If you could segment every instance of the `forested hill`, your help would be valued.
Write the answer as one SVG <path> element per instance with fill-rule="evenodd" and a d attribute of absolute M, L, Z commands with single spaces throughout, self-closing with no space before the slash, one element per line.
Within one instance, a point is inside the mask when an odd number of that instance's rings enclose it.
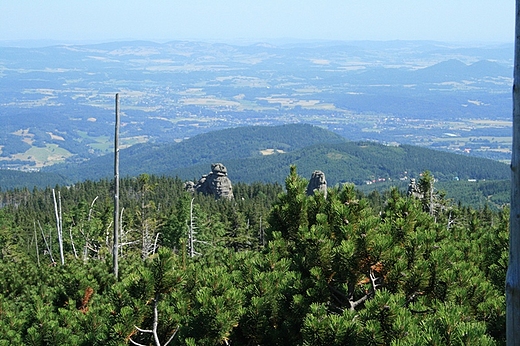
<path fill-rule="evenodd" d="M 428 170 L 438 179 L 444 181 L 459 179 L 464 180 L 472 179 L 481 180 L 502 180 L 509 179 L 510 175 L 509 167 L 502 163 L 491 160 L 448 153 L 415 146 L 404 145 L 400 146 L 388 146 L 371 142 L 344 142 L 333 144 L 320 144 L 307 147 L 285 154 L 275 154 L 267 156 L 236 160 L 229 160 L 225 162 L 230 180 L 248 183 L 257 182 L 282 182 L 287 174 L 290 165 L 296 165 L 301 175 L 309 179 L 313 171 L 318 169 L 324 171 L 329 185 L 334 185 L 338 183 L 348 182 L 359 185 L 374 181 L 386 181 L 419 177 L 422 172 Z M 171 171 L 168 175 L 178 176 L 184 179 L 189 179 L 209 172 L 209 165 L 203 164 L 192 167 L 188 167 Z"/>
<path fill-rule="evenodd" d="M 31 172 L 24 172 L 13 170 L 0 170 L 0 191 L 25 188 L 25 187 L 31 189 L 34 187 L 44 188 L 49 186 L 62 185 L 66 185 L 70 182 L 64 177 L 57 173 Z"/>
<path fill-rule="evenodd" d="M 499 180 L 510 179 L 509 166 L 496 161 L 439 151 L 410 145 L 388 146 L 371 142 L 351 142 L 327 130 L 309 125 L 293 124 L 273 127 L 265 126 L 241 127 L 202 134 L 178 143 L 138 145 L 122 150 L 120 156 L 120 171 L 122 176 L 136 176 L 143 173 L 158 175 L 178 176 L 183 179 L 195 179 L 209 172 L 211 163 L 222 162 L 228 169 L 229 176 L 233 182 L 283 182 L 289 170 L 289 165 L 296 165 L 303 176 L 309 177 L 314 170 L 322 170 L 326 175 L 329 184 L 348 182 L 363 184 L 369 181 L 373 181 L 406 179 L 419 176 L 421 172 L 428 170 L 438 179 L 446 181 L 456 179 Z M 61 179 L 55 183 L 63 184 L 65 180 L 70 183 L 86 180 L 94 180 L 111 177 L 113 173 L 113 155 L 106 155 L 81 164 L 69 164 L 50 167 L 44 172 L 57 174 Z M 19 177 L 18 188 L 26 177 L 24 175 Z M 41 186 L 28 181 L 27 187 Z M 2 189 L 12 187 L 3 184 Z"/>
<path fill-rule="evenodd" d="M 140 144 L 120 151 L 120 170 L 122 176 L 136 176 L 143 173 L 152 174 L 165 174 L 174 170 L 200 164 L 208 165 L 215 162 L 226 162 L 230 160 L 260 157 L 270 150 L 287 153 L 313 145 L 323 143 L 337 143 L 346 142 L 345 138 L 319 127 L 303 124 L 290 124 L 278 126 L 254 126 L 226 129 L 198 135 L 178 143 L 156 144 Z M 113 176 L 113 154 L 96 158 L 81 164 L 71 164 L 49 167 L 47 171 L 59 173 L 65 176 L 71 181 L 92 180 Z M 286 167 L 285 175 L 289 168 Z"/>

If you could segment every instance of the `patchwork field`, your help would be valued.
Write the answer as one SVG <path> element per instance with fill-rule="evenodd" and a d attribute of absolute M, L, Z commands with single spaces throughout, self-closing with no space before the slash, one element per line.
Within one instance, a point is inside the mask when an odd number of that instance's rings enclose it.
<path fill-rule="evenodd" d="M 33 49 L 0 47 L 0 116 L 2 123 L 0 130 L 0 168 L 30 169 L 68 160 L 85 160 L 111 151 L 114 131 L 114 95 L 119 92 L 121 101 L 121 142 L 124 147 L 146 142 L 174 142 L 211 130 L 253 125 L 276 125 L 288 123 L 307 123 L 326 128 L 349 139 L 418 145 L 506 161 L 510 160 L 511 134 L 511 92 L 512 50 L 510 46 L 458 46 L 444 43 L 403 41 L 391 43 L 364 42 L 314 43 L 278 47 L 269 45 L 234 46 L 193 42 L 172 42 L 161 44 L 150 42 L 120 42 L 89 46 L 58 46 Z"/>

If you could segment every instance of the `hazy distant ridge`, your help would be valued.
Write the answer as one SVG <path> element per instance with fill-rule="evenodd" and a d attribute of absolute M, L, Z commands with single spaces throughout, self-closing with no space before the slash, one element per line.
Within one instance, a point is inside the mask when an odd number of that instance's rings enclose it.
<path fill-rule="evenodd" d="M 512 45 L 467 46 L 428 41 L 350 42 L 305 42 L 275 45 L 260 43 L 248 45 L 179 41 L 160 43 L 144 41 L 130 41 L 83 45 L 58 45 L 28 48 L 0 47 L 0 168 L 33 169 L 63 161 L 80 162 L 110 153 L 113 141 L 114 95 L 120 92 L 122 115 L 121 144 L 126 147 L 143 143 L 167 143 L 220 129 L 257 125 L 278 125 L 290 123 L 305 123 L 322 127 L 351 140 L 419 145 L 455 151 L 468 151 L 474 155 L 505 161 L 510 160 L 511 128 Z"/>

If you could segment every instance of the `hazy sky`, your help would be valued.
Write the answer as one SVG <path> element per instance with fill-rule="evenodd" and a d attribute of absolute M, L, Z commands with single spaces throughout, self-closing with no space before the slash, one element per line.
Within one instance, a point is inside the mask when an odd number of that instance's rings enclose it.
<path fill-rule="evenodd" d="M 160 41 L 183 39 L 235 41 L 266 41 L 283 38 L 298 39 L 363 40 L 432 40 L 466 42 L 513 42 L 515 2 L 511 0 L 182 0 L 0 0 L 0 40 L 24 40 L 43 39 L 63 41 L 141 39 Z"/>

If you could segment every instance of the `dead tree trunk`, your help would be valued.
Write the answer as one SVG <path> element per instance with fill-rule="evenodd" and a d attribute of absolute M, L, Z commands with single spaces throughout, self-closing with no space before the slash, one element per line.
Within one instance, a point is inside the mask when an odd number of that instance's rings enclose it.
<path fill-rule="evenodd" d="M 189 246 L 190 258 L 193 258 L 195 255 L 194 245 L 195 241 L 195 229 L 193 217 L 193 203 L 194 199 L 193 197 L 190 203 L 190 223 L 188 232 Z"/>
<path fill-rule="evenodd" d="M 55 261 L 52 254 L 52 248 L 47 241 L 44 233 L 43 228 L 42 228 L 40 223 L 38 219 L 38 225 L 40 229 L 42 236 L 43 239 L 47 249 L 47 251 L 50 257 L 51 262 L 54 266 L 55 262 Z M 51 238 L 50 236 L 49 238 Z"/>
<path fill-rule="evenodd" d="M 159 338 L 157 329 L 158 329 L 159 322 L 158 309 L 159 296 L 157 293 L 153 300 L 154 304 L 154 316 L 153 325 L 152 329 L 148 330 L 142 329 L 136 326 L 135 327 L 138 331 L 144 334 L 147 333 L 153 335 L 154 342 L 156 346 L 166 346 L 172 341 L 181 326 L 177 326 L 167 341 L 162 345 Z M 146 346 L 132 340 L 130 337 L 129 340 L 132 344 L 140 346 Z"/>
<path fill-rule="evenodd" d="M 33 221 L 34 229 L 34 235 L 36 251 L 37 261 L 38 267 L 40 267 L 40 262 L 39 251 L 37 235 L 36 227 L 36 223 L 34 222 Z"/>
<path fill-rule="evenodd" d="M 60 256 L 61 265 L 64 265 L 64 255 L 63 244 L 62 223 L 61 202 L 61 195 L 59 190 L 58 193 L 58 205 L 57 203 L 55 191 L 53 188 L 52 193 L 53 191 L 53 196 L 55 212 L 56 221 L 58 237 Z"/>
<path fill-rule="evenodd" d="M 115 115 L 116 119 L 115 126 L 114 153 L 114 214 L 113 221 L 114 225 L 113 240 L 113 248 L 112 252 L 113 258 L 113 272 L 117 281 L 118 275 L 118 257 L 119 239 L 118 235 L 119 229 L 119 127 L 120 123 L 119 114 L 119 94 L 115 94 Z"/>
<path fill-rule="evenodd" d="M 509 264 L 506 279 L 506 336 L 508 346 L 520 345 L 520 240 L 520 84 L 520 46 L 520 0 L 516 0 L 516 8 L 515 17 L 516 21 L 515 30 L 514 82 L 513 83 L 513 139 L 511 169 L 512 173 L 511 190 L 510 223 L 509 246 Z"/>

